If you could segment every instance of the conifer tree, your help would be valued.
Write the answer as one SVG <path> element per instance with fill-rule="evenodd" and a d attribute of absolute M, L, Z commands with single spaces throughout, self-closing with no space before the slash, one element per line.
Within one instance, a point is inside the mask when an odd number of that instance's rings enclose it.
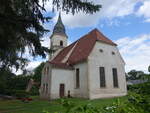
<path fill-rule="evenodd" d="M 41 41 L 43 36 L 48 30 L 43 27 L 43 24 L 51 19 L 50 17 L 45 17 L 42 12 L 46 12 L 45 7 L 44 7 L 46 3 L 48 0 L 41 0 L 43 4 L 39 4 L 40 0 L 0 0 L 0 68 L 13 67 L 17 68 L 15 69 L 22 68 L 28 60 L 27 58 L 23 57 L 23 55 L 25 52 L 25 48 L 29 48 L 29 54 L 34 57 L 36 56 L 40 56 L 45 57 L 46 52 L 50 51 L 49 50 L 41 45 L 40 41 Z M 86 13 L 93 13 L 99 10 L 101 6 L 100 5 L 96 5 L 91 2 L 89 2 L 86 0 L 52 0 L 53 2 L 53 7 L 57 7 L 56 8 L 66 12 L 66 13 L 70 12 L 75 13 L 79 11 L 82 11 Z"/>

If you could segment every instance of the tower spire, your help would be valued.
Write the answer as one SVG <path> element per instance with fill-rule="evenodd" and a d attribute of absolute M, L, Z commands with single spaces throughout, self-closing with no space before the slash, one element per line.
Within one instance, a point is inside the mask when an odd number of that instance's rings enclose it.
<path fill-rule="evenodd" d="M 66 32 L 65 27 L 62 21 L 61 16 L 61 12 L 59 12 L 59 14 L 57 22 L 55 26 L 54 27 L 53 34 L 58 34 L 65 35 L 66 37 Z"/>

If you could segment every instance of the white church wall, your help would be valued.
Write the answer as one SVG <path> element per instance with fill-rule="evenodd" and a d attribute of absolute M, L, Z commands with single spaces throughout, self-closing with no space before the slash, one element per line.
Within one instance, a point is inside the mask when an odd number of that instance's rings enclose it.
<path fill-rule="evenodd" d="M 57 68 L 53 68 L 52 71 L 52 76 L 51 83 L 52 81 L 51 86 L 51 97 L 49 98 L 54 99 L 60 98 L 59 94 L 59 90 L 60 84 L 65 84 L 65 96 L 69 95 L 68 94 L 69 89 L 70 90 L 70 94 L 73 95 L 74 93 L 74 87 L 73 74 L 73 70 L 63 69 Z"/>
<path fill-rule="evenodd" d="M 51 67 L 49 63 L 47 61 L 42 71 L 41 82 L 40 93 L 40 97 L 43 98 L 49 98 L 50 94 L 50 89 L 51 75 Z M 44 72 L 45 70 L 45 68 L 49 68 L 48 71 L 49 72 Z M 47 83 L 47 87 L 46 89 L 46 85 Z M 45 83 L 45 87 L 44 85 Z"/>
<path fill-rule="evenodd" d="M 113 46 L 100 42 L 97 41 L 93 49 L 88 58 L 88 66 L 89 80 L 88 84 L 89 82 L 90 98 L 90 99 L 101 98 L 109 97 L 120 96 L 126 95 L 127 92 L 126 87 L 125 71 L 124 66 L 125 65 L 123 60 L 120 55 L 119 50 L 118 51 L 117 47 Z M 100 88 L 100 82 L 99 67 L 105 67 L 105 73 L 106 87 L 104 88 Z M 117 68 L 118 78 L 118 82 L 119 86 L 118 88 L 114 88 L 113 83 L 113 79 L 112 68 Z M 113 52 L 116 54 L 112 55 L 112 53 Z M 100 48 L 102 51 L 104 52 L 100 52 Z"/>
<path fill-rule="evenodd" d="M 74 95 L 75 97 L 79 97 L 88 98 L 89 97 L 88 88 L 88 80 L 87 76 L 88 78 L 88 73 L 87 62 L 86 61 L 78 64 L 77 63 L 74 67 L 76 71 L 76 67 L 77 69 L 78 67 L 80 71 L 79 72 L 79 76 L 80 80 L 79 78 L 80 82 L 79 80 L 80 84 L 80 87 L 78 88 L 76 88 L 76 72 L 75 70 L 74 73 Z"/>

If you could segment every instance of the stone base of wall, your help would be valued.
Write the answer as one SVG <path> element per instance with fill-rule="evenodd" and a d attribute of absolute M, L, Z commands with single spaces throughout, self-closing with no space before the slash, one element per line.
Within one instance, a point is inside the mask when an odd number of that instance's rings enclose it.
<path fill-rule="evenodd" d="M 42 93 L 40 95 L 40 99 L 46 100 L 50 100 L 50 94 L 46 94 Z"/>
<path fill-rule="evenodd" d="M 118 94 L 102 94 L 90 95 L 90 99 L 89 97 L 90 100 L 95 99 L 108 98 L 119 97 L 127 95 L 127 93 L 120 93 Z"/>
<path fill-rule="evenodd" d="M 92 100 L 95 99 L 109 98 L 118 97 L 127 95 L 127 93 L 118 93 L 120 94 L 116 93 L 118 94 L 91 94 L 90 97 L 84 96 L 86 95 L 76 94 L 71 94 L 71 97 L 74 98 L 83 98 Z M 40 95 L 40 98 L 46 100 L 50 100 L 59 99 L 60 98 L 58 94 L 51 94 L 51 96 L 44 95 Z M 64 96 L 67 97 L 67 95 Z"/>
<path fill-rule="evenodd" d="M 88 94 L 74 94 L 73 97 L 78 98 L 86 98 L 84 99 L 90 98 L 86 95 Z"/>
<path fill-rule="evenodd" d="M 55 99 L 59 99 L 60 98 L 59 94 L 51 94 L 50 98 L 51 100 Z M 74 97 L 74 94 L 71 93 L 71 95 L 70 93 L 71 97 Z M 65 97 L 68 97 L 67 93 L 66 95 L 65 93 Z"/>

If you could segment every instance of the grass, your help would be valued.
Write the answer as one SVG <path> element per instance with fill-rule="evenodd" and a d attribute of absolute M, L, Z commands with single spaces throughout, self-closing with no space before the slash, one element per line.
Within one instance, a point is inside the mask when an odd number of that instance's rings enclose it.
<path fill-rule="evenodd" d="M 65 108 L 61 105 L 60 100 L 61 99 L 51 101 L 41 100 L 37 97 L 35 97 L 34 96 L 33 101 L 32 101 L 28 103 L 23 103 L 22 101 L 18 100 L 0 100 L 0 113 L 42 113 L 43 110 L 50 111 L 48 112 L 53 113 L 57 111 L 58 112 L 64 113 L 65 112 Z M 105 107 L 103 106 L 108 106 L 110 105 L 118 99 L 118 98 L 103 99 L 91 100 L 75 98 L 70 98 L 72 99 L 65 99 L 68 100 L 75 103 L 75 104 L 80 105 L 89 104 L 89 103 L 93 105 L 94 106 L 101 108 Z M 125 101 L 126 99 L 126 97 L 120 97 L 119 98 L 121 101 Z"/>

